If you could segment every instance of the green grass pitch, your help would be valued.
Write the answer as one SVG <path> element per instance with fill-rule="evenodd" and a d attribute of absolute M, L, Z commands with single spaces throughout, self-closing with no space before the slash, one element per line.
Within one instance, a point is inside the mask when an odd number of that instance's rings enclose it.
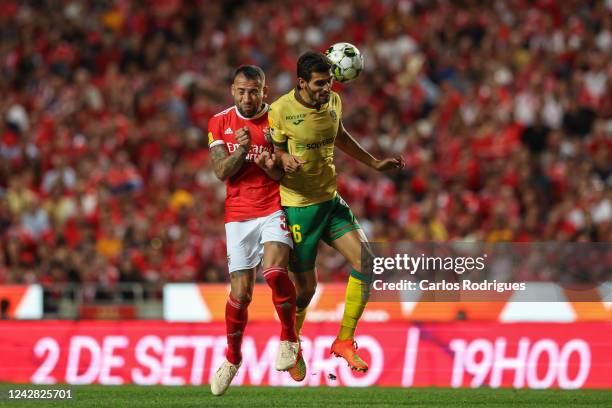
<path fill-rule="evenodd" d="M 244 387 L 231 387 L 225 395 L 220 397 L 211 396 L 209 386 L 193 387 L 171 387 L 153 386 L 147 387 L 130 385 L 112 386 L 93 385 L 89 386 L 41 386 L 1 384 L 0 389 L 0 407 L 126 407 L 130 408 L 143 407 L 274 407 L 393 407 L 402 406 L 425 407 L 484 407 L 612 407 L 612 390 L 524 390 L 502 389 L 396 388 L 375 387 L 365 388 L 326 387 L 314 388 Z M 71 388 L 74 397 L 72 400 L 59 401 L 41 400 L 33 401 L 8 399 L 8 389 Z"/>

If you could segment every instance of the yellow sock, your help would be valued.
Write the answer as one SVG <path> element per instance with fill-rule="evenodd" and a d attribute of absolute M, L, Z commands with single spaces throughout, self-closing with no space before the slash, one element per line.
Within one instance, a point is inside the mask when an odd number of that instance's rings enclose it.
<path fill-rule="evenodd" d="M 369 296 L 369 292 L 370 284 L 366 278 L 358 272 L 354 270 L 352 270 L 348 280 L 345 298 L 345 307 L 340 330 L 338 337 L 340 340 L 353 339 L 358 320 L 360 319 L 367 303 Z"/>
<path fill-rule="evenodd" d="M 307 309 L 306 307 L 302 308 L 298 307 L 296 309 L 296 330 L 298 337 L 299 337 L 301 330 L 305 320 Z"/>

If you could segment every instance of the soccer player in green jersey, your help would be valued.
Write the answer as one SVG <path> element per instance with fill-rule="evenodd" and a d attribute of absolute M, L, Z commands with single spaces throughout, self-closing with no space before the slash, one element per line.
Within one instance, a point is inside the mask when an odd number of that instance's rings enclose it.
<path fill-rule="evenodd" d="M 304 321 L 307 307 L 315 293 L 316 283 L 315 265 L 318 244 L 321 239 L 342 254 L 352 267 L 345 296 L 345 307 L 341 327 L 337 338 L 331 346 L 331 352 L 345 359 L 352 369 L 365 372 L 369 366 L 358 356 L 354 335 L 357 323 L 363 312 L 369 296 L 370 280 L 361 271 L 361 244 L 366 238 L 349 207 L 336 191 L 336 173 L 333 160 L 335 147 L 364 164 L 378 171 L 386 171 L 402 168 L 405 164 L 401 157 L 387 158 L 378 160 L 361 147 L 345 129 L 342 122 L 342 103 L 339 95 L 331 90 L 333 81 L 331 70 L 332 64 L 324 54 L 307 52 L 299 58 L 297 65 L 298 86 L 272 103 L 268 118 L 276 155 L 287 175 L 281 180 L 281 202 L 294 236 L 294 252 L 290 260 L 290 269 L 294 277 L 297 294 L 296 324 L 299 333 Z M 305 365 L 301 357 L 297 365 L 289 371 L 294 379 L 299 380 L 305 376 Z"/>

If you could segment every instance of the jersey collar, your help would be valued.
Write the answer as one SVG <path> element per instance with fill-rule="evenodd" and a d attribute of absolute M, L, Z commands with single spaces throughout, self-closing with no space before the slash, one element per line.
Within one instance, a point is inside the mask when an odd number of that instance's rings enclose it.
<path fill-rule="evenodd" d="M 234 108 L 238 117 L 245 120 L 253 120 L 258 118 L 262 116 L 267 113 L 269 109 L 269 105 L 266 103 L 264 103 L 264 107 L 263 108 L 259 113 L 252 117 L 244 117 L 240 112 L 236 106 L 234 106 Z"/>

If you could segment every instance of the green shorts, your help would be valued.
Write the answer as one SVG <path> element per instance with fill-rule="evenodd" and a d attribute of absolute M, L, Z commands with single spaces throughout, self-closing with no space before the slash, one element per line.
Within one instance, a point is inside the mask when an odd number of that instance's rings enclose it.
<path fill-rule="evenodd" d="M 347 204 L 338 194 L 334 199 L 317 204 L 301 207 L 283 207 L 293 234 L 294 246 L 290 259 L 289 269 L 293 272 L 304 272 L 314 270 L 319 241 L 322 240 L 329 245 L 333 241 L 339 238 L 350 231 L 361 228 Z"/>

